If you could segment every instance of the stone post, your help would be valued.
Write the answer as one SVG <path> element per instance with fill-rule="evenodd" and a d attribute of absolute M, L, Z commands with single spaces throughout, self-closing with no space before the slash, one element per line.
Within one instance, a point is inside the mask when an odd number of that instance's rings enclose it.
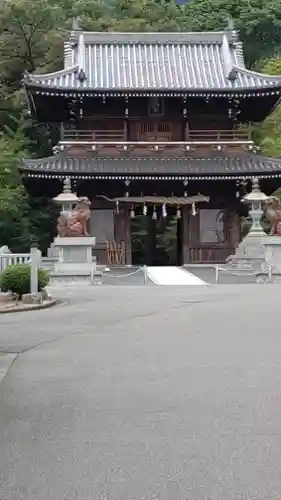
<path fill-rule="evenodd" d="M 31 247 L 30 252 L 30 291 L 32 295 L 37 295 L 38 293 L 38 278 L 39 258 L 39 253 L 37 248 L 35 247 Z"/>

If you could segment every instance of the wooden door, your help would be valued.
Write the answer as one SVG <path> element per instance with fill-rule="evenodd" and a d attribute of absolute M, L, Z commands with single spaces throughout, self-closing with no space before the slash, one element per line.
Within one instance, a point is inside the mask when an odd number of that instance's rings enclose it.
<path fill-rule="evenodd" d="M 138 141 L 172 141 L 172 122 L 155 121 L 151 120 L 150 121 L 138 122 L 136 126 L 137 138 Z"/>

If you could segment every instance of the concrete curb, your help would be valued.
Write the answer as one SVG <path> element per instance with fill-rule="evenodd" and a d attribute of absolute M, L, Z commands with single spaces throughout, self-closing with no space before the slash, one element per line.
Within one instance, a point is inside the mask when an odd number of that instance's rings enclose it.
<path fill-rule="evenodd" d="M 52 307 L 60 303 L 61 302 L 55 299 L 54 300 L 50 300 L 45 302 L 41 304 L 32 304 L 24 306 L 16 306 L 11 308 L 5 309 L 0 309 L 0 315 L 3 314 L 13 313 L 30 311 L 37 310 L 47 309 Z"/>
<path fill-rule="evenodd" d="M 1 353 L 0 356 L 0 385 L 4 379 L 11 368 L 14 362 L 18 356 L 18 354 L 7 354 Z"/>

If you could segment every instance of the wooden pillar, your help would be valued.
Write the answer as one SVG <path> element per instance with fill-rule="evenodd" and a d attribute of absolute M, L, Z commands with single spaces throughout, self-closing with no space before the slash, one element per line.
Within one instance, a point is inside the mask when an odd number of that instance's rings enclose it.
<path fill-rule="evenodd" d="M 123 237 L 123 227 L 122 229 L 123 221 L 123 213 L 124 212 L 120 211 L 117 213 L 115 210 L 114 215 L 114 239 L 116 242 L 117 243 L 121 243 L 119 242 L 123 241 L 122 235 Z"/>
<path fill-rule="evenodd" d="M 125 142 L 129 140 L 128 137 L 128 121 L 125 117 L 124 126 L 124 140 Z"/>
<path fill-rule="evenodd" d="M 200 244 L 199 226 L 200 222 L 200 209 L 197 209 L 196 215 L 192 215 L 190 211 L 190 206 L 184 206 L 182 211 L 183 225 L 183 264 L 186 264 L 201 261 L 200 248 L 199 250 Z"/>
<path fill-rule="evenodd" d="M 128 119 L 129 110 L 128 107 L 128 97 L 126 97 L 125 100 L 125 109 L 124 126 L 124 141 L 128 141 L 129 139 Z"/>
<path fill-rule="evenodd" d="M 115 213 L 114 220 L 114 229 L 115 239 L 116 243 L 124 242 L 125 246 L 125 265 L 132 265 L 131 235 L 131 221 L 129 213 L 126 207 L 119 210 L 119 213 Z"/>
<path fill-rule="evenodd" d="M 131 220 L 130 215 L 128 209 L 124 208 L 124 237 L 125 245 L 126 261 L 126 265 L 132 265 L 132 258 L 131 237 Z"/>
<path fill-rule="evenodd" d="M 241 236 L 240 225 L 240 217 L 237 211 L 235 210 L 231 210 L 226 213 L 226 234 L 228 245 L 233 249 L 235 249 L 238 245 L 240 241 Z"/>
<path fill-rule="evenodd" d="M 155 231 L 153 232 L 153 221 L 150 216 L 147 215 L 145 219 L 146 228 L 145 245 L 145 264 L 148 266 L 152 266 L 153 264 L 154 249 L 153 244 L 153 240 L 152 235 L 153 235 Z"/>
<path fill-rule="evenodd" d="M 189 219 L 188 206 L 183 206 L 181 211 L 182 213 L 182 263 L 183 265 L 188 264 L 190 259 L 189 252 Z"/>
<path fill-rule="evenodd" d="M 183 265 L 184 262 L 183 257 L 183 223 L 182 218 L 181 218 L 177 220 L 176 248 L 176 265 L 179 266 Z"/>
<path fill-rule="evenodd" d="M 60 124 L 60 141 L 63 141 L 64 139 L 64 124 L 62 121 Z"/>
<path fill-rule="evenodd" d="M 184 141 L 188 140 L 188 131 L 187 114 L 187 101 L 186 96 L 183 100 L 183 110 L 182 108 L 183 122 L 182 139 Z"/>

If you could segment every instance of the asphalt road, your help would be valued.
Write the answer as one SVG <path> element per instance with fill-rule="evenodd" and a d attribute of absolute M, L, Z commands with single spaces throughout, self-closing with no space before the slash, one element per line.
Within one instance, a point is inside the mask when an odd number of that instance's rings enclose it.
<path fill-rule="evenodd" d="M 0 351 L 18 354 L 0 385 L 0 500 L 17 500 L 279 500 L 281 489 L 281 378 L 280 289 L 278 285 L 170 287 L 86 287 L 57 291 L 69 302 L 50 310 L 0 316 Z"/>
<path fill-rule="evenodd" d="M 228 269 L 226 266 L 223 265 L 219 267 L 218 279 L 219 278 L 218 285 L 240 285 L 257 284 L 257 276 L 255 272 L 251 271 L 237 271 Z M 185 266 L 185 269 L 209 284 L 216 284 L 216 273 L 215 266 L 211 267 L 203 266 Z"/>

